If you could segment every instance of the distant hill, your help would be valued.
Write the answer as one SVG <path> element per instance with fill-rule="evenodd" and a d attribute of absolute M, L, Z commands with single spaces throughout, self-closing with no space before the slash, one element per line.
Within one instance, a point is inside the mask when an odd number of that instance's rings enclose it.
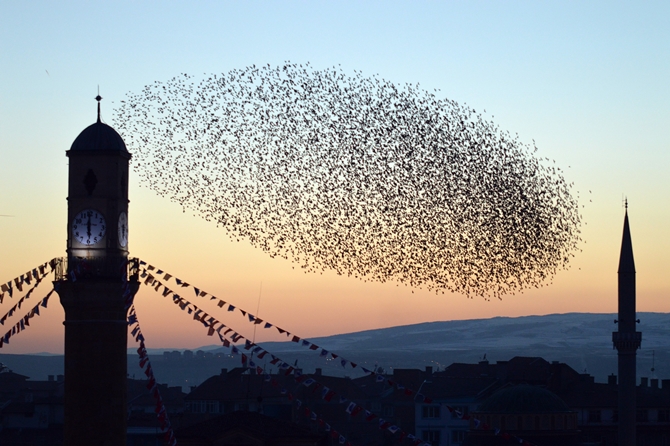
<path fill-rule="evenodd" d="M 394 368 L 444 367 L 454 362 L 474 363 L 485 357 L 490 361 L 507 360 L 515 356 L 540 356 L 549 361 L 565 362 L 576 370 L 594 375 L 597 381 L 604 382 L 609 374 L 617 371 L 617 353 L 612 347 L 611 334 L 618 327 L 613 323 L 616 314 L 567 313 L 541 316 L 507 317 L 458 321 L 434 322 L 372 330 L 310 339 L 319 346 L 371 368 L 376 364 L 389 372 Z M 228 349 L 215 345 L 210 345 L 191 350 L 202 350 L 208 354 L 189 358 L 165 358 L 162 353 L 173 349 L 151 349 L 153 368 L 159 381 L 186 387 L 195 385 L 224 368 L 239 367 L 239 359 L 230 357 Z M 641 322 L 638 329 L 643 333 L 642 349 L 637 351 L 638 377 L 651 376 L 652 350 L 655 354 L 655 376 L 662 379 L 670 379 L 670 313 L 637 313 Z M 315 352 L 291 342 L 261 343 L 264 348 L 288 361 L 298 361 L 298 366 L 309 372 L 320 366 L 325 374 L 358 376 L 355 370 L 343 369 L 334 360 L 326 361 Z M 16 372 L 38 379 L 63 373 L 62 356 L 16 355 L 0 355 L 0 361 Z M 141 376 L 134 347 L 129 352 L 129 375 Z"/>

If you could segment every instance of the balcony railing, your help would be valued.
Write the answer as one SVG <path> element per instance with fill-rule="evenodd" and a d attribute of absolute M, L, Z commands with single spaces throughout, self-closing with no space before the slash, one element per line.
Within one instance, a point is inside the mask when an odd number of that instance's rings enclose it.
<path fill-rule="evenodd" d="M 94 279 L 117 279 L 121 281 L 125 281 L 133 277 L 137 277 L 139 272 L 139 258 L 128 258 L 117 256 L 109 256 L 107 257 L 93 257 L 85 258 L 77 257 L 56 259 L 55 276 L 58 281 L 65 280 L 72 281 Z"/>
<path fill-rule="evenodd" d="M 613 347 L 618 350 L 627 349 L 631 349 L 635 350 L 641 347 L 642 333 L 640 332 L 617 332 L 612 332 L 612 337 Z"/>

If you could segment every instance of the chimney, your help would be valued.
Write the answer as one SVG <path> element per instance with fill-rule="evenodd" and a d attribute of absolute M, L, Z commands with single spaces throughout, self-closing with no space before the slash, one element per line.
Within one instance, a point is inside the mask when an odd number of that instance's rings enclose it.
<path fill-rule="evenodd" d="M 314 375 L 315 374 L 317 376 L 321 376 L 322 374 L 322 368 L 317 368 L 316 367 Z"/>
<path fill-rule="evenodd" d="M 657 389 L 659 388 L 658 383 L 659 385 L 659 380 L 657 379 L 650 379 L 650 382 L 651 388 Z"/>
<path fill-rule="evenodd" d="M 426 374 L 431 376 L 433 371 L 432 366 L 426 366 L 425 369 Z"/>
<path fill-rule="evenodd" d="M 670 379 L 664 379 L 661 381 L 662 385 L 662 389 L 667 390 L 665 389 L 670 390 Z"/>
<path fill-rule="evenodd" d="M 641 377 L 640 386 L 640 387 L 644 387 L 644 388 L 648 387 L 648 378 L 646 377 Z"/>
<path fill-rule="evenodd" d="M 57 375 L 56 379 L 58 383 L 59 382 L 64 382 L 64 375 Z"/>
<path fill-rule="evenodd" d="M 608 377 L 608 384 L 613 386 L 617 385 L 617 375 L 613 374 L 610 374 Z"/>
<path fill-rule="evenodd" d="M 227 368 L 222 368 L 221 371 L 220 375 L 223 376 L 227 375 Z"/>
<path fill-rule="evenodd" d="M 54 375 L 48 375 L 48 381 L 51 382 L 55 381 L 55 379 Z"/>

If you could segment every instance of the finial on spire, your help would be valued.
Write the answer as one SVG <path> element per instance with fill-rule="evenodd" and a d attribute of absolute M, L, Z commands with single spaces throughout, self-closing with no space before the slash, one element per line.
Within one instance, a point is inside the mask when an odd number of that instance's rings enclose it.
<path fill-rule="evenodd" d="M 97 108 L 97 122 L 100 123 L 101 121 L 100 104 L 100 100 L 101 102 L 102 98 L 99 93 L 99 85 L 98 88 L 98 95 L 94 98 L 96 99 L 98 103 Z"/>

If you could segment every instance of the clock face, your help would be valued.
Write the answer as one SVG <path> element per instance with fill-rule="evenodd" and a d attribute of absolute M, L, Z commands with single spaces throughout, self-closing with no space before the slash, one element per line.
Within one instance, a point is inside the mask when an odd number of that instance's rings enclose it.
<path fill-rule="evenodd" d="M 74 238 L 79 242 L 87 246 L 95 245 L 102 241 L 106 232 L 106 223 L 102 214 L 94 210 L 89 209 L 79 212 L 74 218 L 72 224 L 72 233 Z"/>
<path fill-rule="evenodd" d="M 128 221 L 127 216 L 125 212 L 121 212 L 119 216 L 118 223 L 118 241 L 120 246 L 124 248 L 128 245 Z"/>

